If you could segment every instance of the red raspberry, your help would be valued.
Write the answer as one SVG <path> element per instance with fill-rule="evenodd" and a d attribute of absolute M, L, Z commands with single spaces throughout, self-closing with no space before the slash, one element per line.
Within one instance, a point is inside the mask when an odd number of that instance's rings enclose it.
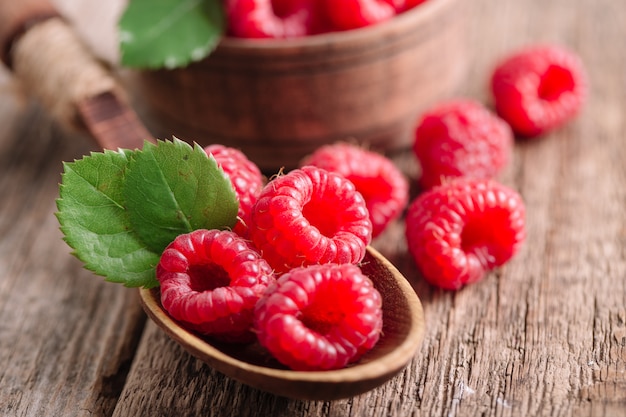
<path fill-rule="evenodd" d="M 415 7 L 427 1 L 425 0 L 406 0 L 406 5 L 405 10 L 407 10 Z"/>
<path fill-rule="evenodd" d="M 200 229 L 177 237 L 164 251 L 157 267 L 157 278 L 160 282 L 161 302 L 165 310 L 175 319 L 191 330 L 223 340 L 233 342 L 252 341 L 255 335 L 251 332 L 254 307 L 268 285 L 274 281 L 271 268 L 246 241 L 231 231 L 207 230 Z"/>
<path fill-rule="evenodd" d="M 329 17 L 336 30 L 347 30 L 359 28 L 372 25 L 392 18 L 396 13 L 393 5 L 387 0 L 344 0 L 340 1 L 334 0 L 325 0 L 326 9 Z"/>
<path fill-rule="evenodd" d="M 388 3 L 393 6 L 396 12 L 396 13 L 400 13 L 415 7 L 420 4 L 426 1 L 427 0 L 384 0 Z"/>
<path fill-rule="evenodd" d="M 413 150 L 422 168 L 422 174 L 419 181 L 421 186 L 426 189 L 440 184 L 445 177 L 469 176 L 479 178 L 493 178 L 508 164 L 514 141 L 513 134 L 508 124 L 491 112 L 481 104 L 472 100 L 460 99 L 441 103 L 423 114 L 416 128 Z"/>
<path fill-rule="evenodd" d="M 250 233 L 252 241 L 272 267 L 278 272 L 282 273 L 294 267 L 322 263 L 358 263 L 364 258 L 366 247 L 371 241 L 372 227 L 364 199 L 351 182 L 339 175 L 313 166 L 307 166 L 277 177 L 265 186 L 253 209 Z"/>
<path fill-rule="evenodd" d="M 536 45 L 522 50 L 507 57 L 495 68 L 491 80 L 491 87 L 497 112 L 509 123 L 515 132 L 521 136 L 534 137 L 556 128 L 573 118 L 578 112 L 586 98 L 587 90 L 586 76 L 583 65 L 578 56 L 562 47 L 555 45 Z"/>
<path fill-rule="evenodd" d="M 230 179 L 239 201 L 238 220 L 234 227 L 233 231 L 244 237 L 248 237 L 248 229 L 252 208 L 264 185 L 263 176 L 257 165 L 252 162 L 239 150 L 218 144 L 213 144 L 204 148 L 205 152 L 213 156 L 218 164 Z"/>
<path fill-rule="evenodd" d="M 464 177 L 446 182 L 420 195 L 410 204 L 406 218 L 406 236 L 409 251 L 425 279 L 434 285 L 446 289 L 458 289 L 464 285 L 480 280 L 488 271 L 505 263 L 518 251 L 525 238 L 525 209 L 522 199 L 518 193 L 492 180 L 478 179 Z"/>
<path fill-rule="evenodd" d="M 377 343 L 382 329 L 382 300 L 379 292 L 374 288 L 370 279 L 363 274 L 358 266 L 347 264 L 342 265 L 326 264 L 293 269 L 279 278 L 276 284 L 272 285 L 258 303 L 255 312 L 254 327 L 261 345 L 267 348 L 278 361 L 295 370 L 323 370 L 343 368 L 348 364 L 357 360 Z"/>
<path fill-rule="evenodd" d="M 312 35 L 331 31 L 332 30 L 323 2 L 319 0 L 271 0 L 272 6 L 275 14 L 281 18 L 290 18 L 290 16 L 298 14 L 306 14 L 307 17 L 305 21 L 307 35 Z"/>
<path fill-rule="evenodd" d="M 275 14 L 280 17 L 287 16 L 294 13 L 300 8 L 303 1 L 301 0 L 271 0 L 270 3 Z"/>
<path fill-rule="evenodd" d="M 397 167 L 387 158 L 380 154 L 346 143 L 322 146 L 302 161 L 302 165 L 311 165 L 340 174 L 353 183 L 358 191 L 363 195 L 368 209 L 373 228 L 372 237 L 378 236 L 387 226 L 390 222 L 398 218 L 408 203 L 409 187 L 407 180 Z"/>
<path fill-rule="evenodd" d="M 277 1 L 275 9 L 272 0 L 226 0 L 225 8 L 228 30 L 232 36 L 246 38 L 289 38 L 305 36 L 311 33 L 310 29 L 315 18 L 311 0 L 294 0 L 290 1 L 284 0 Z"/>

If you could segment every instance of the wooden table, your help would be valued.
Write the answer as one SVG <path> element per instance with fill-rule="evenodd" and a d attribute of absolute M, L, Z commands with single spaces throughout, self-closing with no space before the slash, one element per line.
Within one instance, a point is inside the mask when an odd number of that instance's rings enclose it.
<path fill-rule="evenodd" d="M 626 4 L 621 0 L 473 0 L 468 15 L 471 64 L 467 81 L 458 94 L 488 102 L 487 80 L 491 66 L 502 55 L 521 45 L 543 40 L 560 42 L 579 52 L 589 70 L 591 91 L 587 107 L 573 123 L 539 140 L 516 143 L 513 162 L 500 180 L 520 191 L 526 202 L 528 239 L 521 253 L 511 262 L 478 283 L 455 293 L 439 291 L 423 283 L 407 255 L 400 222 L 373 243 L 389 257 L 413 284 L 426 310 L 426 334 L 421 348 L 406 370 L 382 387 L 357 397 L 333 402 L 296 401 L 266 394 L 224 377 L 184 352 L 143 315 L 136 291 L 105 282 L 84 269 L 62 240 L 54 214 L 62 161 L 71 161 L 97 148 L 86 136 L 63 129 L 35 104 L 24 98 L 6 70 L 0 73 L 0 415 L 7 416 L 381 416 L 626 416 L 626 46 Z"/>

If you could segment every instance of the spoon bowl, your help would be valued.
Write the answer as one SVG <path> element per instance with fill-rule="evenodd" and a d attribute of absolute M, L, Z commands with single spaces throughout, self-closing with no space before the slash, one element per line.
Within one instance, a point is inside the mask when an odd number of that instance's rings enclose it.
<path fill-rule="evenodd" d="M 360 268 L 372 281 L 381 294 L 383 301 L 383 332 L 377 345 L 357 362 L 343 369 L 326 371 L 294 371 L 285 367 L 272 358 L 258 343 L 239 345 L 220 343 L 202 337 L 185 329 L 168 315 L 160 303 L 159 289 L 140 289 L 141 303 L 148 316 L 175 341 L 191 354 L 223 374 L 249 386 L 277 395 L 296 399 L 313 400 L 331 400 L 350 397 L 366 392 L 385 383 L 407 366 L 416 353 L 424 334 L 424 317 L 421 302 L 411 286 L 398 270 L 375 249 L 369 247 Z"/>

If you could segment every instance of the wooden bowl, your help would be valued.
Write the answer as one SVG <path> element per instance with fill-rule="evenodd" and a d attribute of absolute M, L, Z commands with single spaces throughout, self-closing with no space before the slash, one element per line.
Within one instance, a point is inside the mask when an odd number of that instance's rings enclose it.
<path fill-rule="evenodd" d="M 157 122 L 148 127 L 160 135 L 173 136 L 202 144 L 219 143 L 239 148 L 264 171 L 274 173 L 279 167 L 292 168 L 306 155 L 321 145 L 343 140 L 355 140 L 381 152 L 406 148 L 413 142 L 412 131 L 418 113 L 435 101 L 453 94 L 464 77 L 466 65 L 464 34 L 463 0 L 429 0 L 387 22 L 356 30 L 331 33 L 290 40 L 253 40 L 226 38 L 208 58 L 181 69 L 142 72 L 138 78 L 140 90 Z"/>
<path fill-rule="evenodd" d="M 383 334 L 376 346 L 356 363 L 340 370 L 307 372 L 289 370 L 273 359 L 258 343 L 244 346 L 220 343 L 208 340 L 186 330 L 168 315 L 160 303 L 159 289 L 140 289 L 142 305 L 150 318 L 187 351 L 216 370 L 247 385 L 278 395 L 291 398 L 311 400 L 331 400 L 350 397 L 366 392 L 386 382 L 403 369 L 415 355 L 424 335 L 424 318 L 422 306 L 412 287 L 391 263 L 371 247 L 369 248 L 361 266 L 363 272 L 372 279 L 376 288 L 380 291 L 383 299 Z"/>

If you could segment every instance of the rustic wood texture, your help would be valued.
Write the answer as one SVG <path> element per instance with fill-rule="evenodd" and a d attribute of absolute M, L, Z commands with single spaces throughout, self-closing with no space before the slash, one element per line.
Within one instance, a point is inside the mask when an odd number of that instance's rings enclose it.
<path fill-rule="evenodd" d="M 143 315 L 135 291 L 105 282 L 82 269 L 62 240 L 54 214 L 62 161 L 69 161 L 96 149 L 90 139 L 63 131 L 35 105 L 21 99 L 8 73 L 0 72 L 0 343 L 0 415 L 13 416 L 199 416 L 499 416 L 626 416 L 626 145 L 626 47 L 626 6 L 616 0 L 473 0 L 468 9 L 470 47 L 469 80 L 459 93 L 489 102 L 486 86 L 490 68 L 501 55 L 520 45 L 541 40 L 558 41 L 578 51 L 589 69 L 591 93 L 587 107 L 573 123 L 539 140 L 517 143 L 513 161 L 501 181 L 519 190 L 527 203 L 528 241 L 517 258 L 479 283 L 454 293 L 435 290 L 421 280 L 406 253 L 401 222 L 374 241 L 374 246 L 396 264 L 412 283 L 424 306 L 427 330 L 421 349 L 406 370 L 383 386 L 360 396 L 331 402 L 290 400 L 253 389 L 227 378 L 190 356 Z M 416 174 L 411 156 L 406 154 L 396 157 L 409 173 Z"/>

